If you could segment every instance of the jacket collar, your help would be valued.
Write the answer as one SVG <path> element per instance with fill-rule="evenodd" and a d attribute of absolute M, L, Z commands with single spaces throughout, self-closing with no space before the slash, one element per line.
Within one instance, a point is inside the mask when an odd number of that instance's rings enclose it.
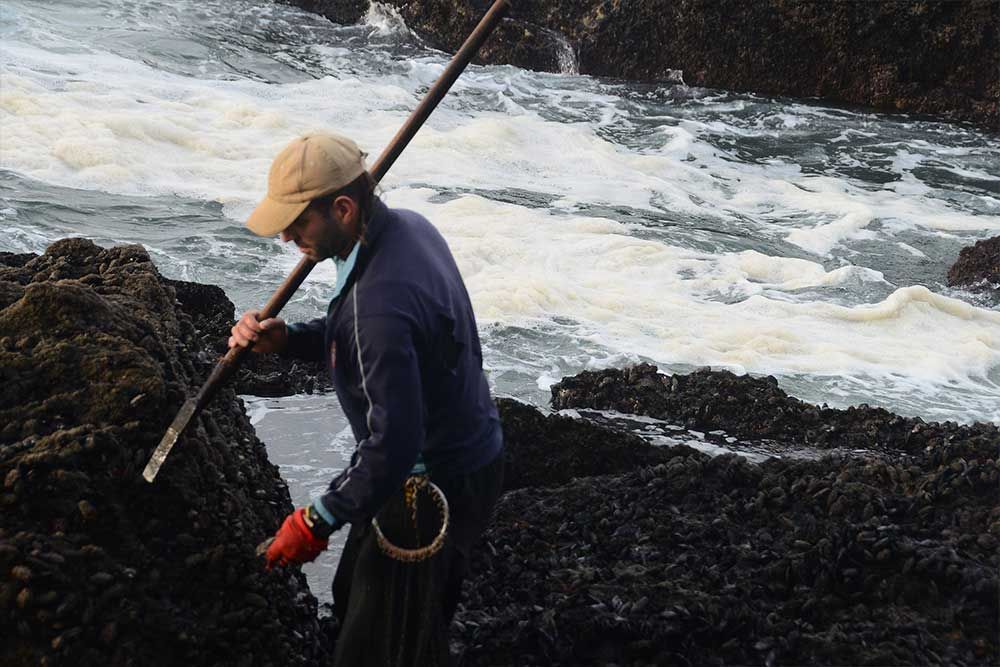
<path fill-rule="evenodd" d="M 371 215 L 363 233 L 363 241 L 356 243 L 355 247 L 348 259 L 337 267 L 338 272 L 337 283 L 332 297 L 331 306 L 343 292 L 349 289 L 358 279 L 375 251 L 379 238 L 389 222 L 391 216 L 388 208 L 380 199 L 374 198 L 372 206 Z M 340 276 L 343 270 L 344 276 Z"/>

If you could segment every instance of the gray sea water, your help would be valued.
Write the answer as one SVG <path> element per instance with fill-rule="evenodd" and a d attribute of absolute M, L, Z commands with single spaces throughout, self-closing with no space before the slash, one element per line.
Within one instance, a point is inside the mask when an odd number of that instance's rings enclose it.
<path fill-rule="evenodd" d="M 382 183 L 387 203 L 424 212 L 446 236 L 464 275 L 479 319 L 488 373 L 495 392 L 545 406 L 552 382 L 583 370 L 651 361 L 667 372 L 706 366 L 776 376 L 784 389 L 799 398 L 840 407 L 863 402 L 931 420 L 1000 421 L 1000 309 L 945 286 L 946 272 L 963 246 L 1000 233 L 1000 139 L 970 128 L 923 119 L 690 87 L 682 83 L 638 84 L 578 76 L 569 61 L 563 74 L 542 74 L 510 67 L 470 67 Z M 91 2 L 5 0 L 0 15 L 0 251 L 41 252 L 55 239 L 84 235 L 102 244 L 143 243 L 165 276 L 221 285 L 240 310 L 260 306 L 297 261 L 296 250 L 245 231 L 242 222 L 264 192 L 269 161 L 293 137 L 319 127 L 347 133 L 375 157 L 440 74 L 449 57 L 422 44 L 391 11 L 376 6 L 362 24 L 342 27 L 287 6 L 248 0 L 98 0 Z M 247 399 L 254 423 L 300 504 L 320 492 L 354 446 L 334 398 Z M 335 277 L 332 266 L 320 265 L 283 313 L 293 321 L 322 312 Z M 337 554 L 333 552 L 308 571 L 321 598 Z"/>

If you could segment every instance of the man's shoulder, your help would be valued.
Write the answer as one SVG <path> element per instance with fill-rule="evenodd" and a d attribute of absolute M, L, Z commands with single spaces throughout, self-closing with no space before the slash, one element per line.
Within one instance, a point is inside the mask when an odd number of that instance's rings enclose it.
<path fill-rule="evenodd" d="M 434 228 L 431 222 L 420 212 L 404 208 L 389 208 L 390 215 L 403 223 L 403 227 L 418 228 L 429 227 Z"/>
<path fill-rule="evenodd" d="M 394 248 L 389 252 L 402 257 L 407 265 L 426 263 L 438 264 L 443 253 L 449 253 L 447 242 L 437 228 L 421 213 L 413 210 L 401 208 L 394 208 L 389 210 L 394 223 L 386 226 L 386 236 L 392 240 L 388 243 Z"/>

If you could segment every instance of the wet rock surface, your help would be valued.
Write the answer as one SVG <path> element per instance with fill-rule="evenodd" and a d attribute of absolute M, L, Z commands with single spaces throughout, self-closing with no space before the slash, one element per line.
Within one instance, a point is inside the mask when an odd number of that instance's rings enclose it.
<path fill-rule="evenodd" d="M 213 363 L 190 316 L 176 307 L 174 290 L 162 280 L 143 248 L 131 245 L 104 250 L 83 238 L 54 242 L 42 256 L 0 256 L 0 518 L 0 665 L 316 664 L 325 640 L 316 619 L 316 605 L 300 572 L 265 572 L 254 548 L 272 533 L 291 507 L 288 490 L 253 431 L 232 388 L 224 388 L 175 448 L 153 485 L 142 480 L 140 472 L 185 398 L 198 389 Z"/>
<path fill-rule="evenodd" d="M 672 70 L 681 70 L 688 85 L 783 96 L 818 97 L 833 102 L 885 110 L 933 114 L 949 120 L 970 120 L 994 132 L 1000 124 L 1000 40 L 995 27 L 1000 21 L 1000 5 L 992 0 L 945 2 L 902 0 L 867 2 L 700 0 L 642 0 L 630 2 L 595 0 L 519 0 L 480 53 L 483 62 L 505 63 L 536 70 L 561 71 L 560 51 L 572 51 L 581 73 L 643 81 L 672 80 Z M 410 27 L 435 47 L 454 53 L 492 2 L 485 0 L 385 0 L 399 11 Z M 340 23 L 356 23 L 367 10 L 367 1 L 293 0 L 289 3 L 325 15 Z"/>
<path fill-rule="evenodd" d="M 1000 302 L 1000 236 L 992 238 L 981 240 L 972 246 L 966 247 L 961 251 L 958 259 L 948 272 L 948 284 L 952 286 L 990 293 Z"/>
<path fill-rule="evenodd" d="M 534 407 L 509 399 L 500 398 L 497 402 L 503 426 L 506 456 L 504 485 L 506 490 L 528 487 L 563 484 L 574 478 L 629 471 L 638 467 L 653 465 L 667 461 L 675 455 L 672 450 L 651 446 L 635 435 L 599 428 L 582 421 L 559 415 L 545 415 Z"/>
<path fill-rule="evenodd" d="M 838 446 L 866 435 L 878 457 L 835 455 L 815 461 L 771 459 L 757 466 L 734 454 L 712 457 L 683 447 L 662 450 L 663 462 L 626 471 L 527 486 L 504 494 L 484 548 L 474 558 L 472 580 L 455 625 L 463 665 L 935 664 L 988 665 L 998 660 L 1000 506 L 998 500 L 1000 432 L 994 425 L 925 424 L 868 408 L 828 411 L 787 398 L 772 382 L 705 371 L 688 376 L 658 376 L 650 366 L 576 375 L 553 387 L 554 403 L 568 407 L 604 407 L 703 424 L 725 424 L 734 433 L 790 433 L 793 418 L 803 418 L 803 432 L 813 425 L 812 409 L 843 431 L 840 445 L 830 433 L 813 441 Z M 540 417 L 548 427 L 536 430 L 535 452 L 572 449 L 583 429 L 557 417 Z M 523 466 L 551 464 L 535 456 Z"/>
<path fill-rule="evenodd" d="M 594 408 L 648 416 L 703 430 L 721 429 L 736 437 L 777 439 L 789 445 L 803 445 L 823 449 L 839 448 L 917 454 L 929 447 L 994 445 L 1000 447 L 1000 433 L 994 424 L 959 425 L 952 423 L 928 423 L 919 418 L 906 418 L 882 409 L 864 405 L 842 409 L 819 407 L 788 396 L 773 377 L 758 378 L 736 375 L 727 371 L 702 370 L 686 375 L 663 375 L 653 365 L 643 364 L 634 367 L 582 373 L 551 386 L 553 408 Z"/>

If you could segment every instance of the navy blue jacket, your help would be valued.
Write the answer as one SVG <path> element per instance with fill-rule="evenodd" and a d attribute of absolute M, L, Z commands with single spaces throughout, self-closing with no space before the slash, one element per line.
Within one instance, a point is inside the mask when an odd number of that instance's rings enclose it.
<path fill-rule="evenodd" d="M 330 302 L 327 317 L 290 326 L 286 355 L 327 362 L 337 395 L 359 444 L 348 467 L 334 479 L 320 501 L 337 520 L 351 522 L 369 520 L 402 485 L 420 455 L 430 474 L 443 477 L 471 472 L 494 460 L 503 446 L 498 414 L 482 369 L 482 353 L 471 302 L 456 264 L 443 236 L 423 217 L 413 211 L 390 209 L 376 200 L 354 268 L 339 294 Z"/>

